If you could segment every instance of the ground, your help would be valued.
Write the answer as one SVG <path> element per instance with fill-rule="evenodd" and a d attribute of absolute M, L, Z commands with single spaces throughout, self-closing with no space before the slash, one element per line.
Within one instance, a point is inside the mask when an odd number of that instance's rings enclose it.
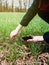
<path fill-rule="evenodd" d="M 20 50 L 24 52 L 20 52 L 24 54 L 19 54 L 17 59 L 13 59 L 13 61 L 9 61 L 7 57 L 6 59 L 6 55 L 10 53 L 9 52 L 5 47 L 1 52 L 0 50 L 0 64 L 3 65 L 36 65 L 34 64 L 39 65 L 48 65 L 48 63 L 49 53 L 47 52 L 39 53 L 38 56 L 33 56 L 31 52 L 29 52 L 27 47 L 25 45 L 21 45 L 23 46 L 18 47 L 16 51 L 19 51 Z"/>
<path fill-rule="evenodd" d="M 20 12 L 22 13 L 18 12 L 20 13 L 15 13 L 9 12 L 11 13 L 5 12 L 0 12 L 0 65 L 34 65 L 32 64 L 37 65 L 45 65 L 40 63 L 44 63 L 48 65 L 49 65 L 49 52 L 48 48 L 49 50 L 49 46 L 46 42 L 46 45 L 45 42 L 30 43 L 21 42 L 20 39 L 22 36 L 31 35 L 42 35 L 46 32 L 49 31 L 49 25 L 37 15 L 35 17 L 30 23 L 30 25 L 29 25 L 26 27 L 25 27 L 20 31 L 18 36 L 13 40 L 11 40 L 9 36 L 11 31 L 17 27 L 17 26 L 20 22 L 25 13 Z"/>

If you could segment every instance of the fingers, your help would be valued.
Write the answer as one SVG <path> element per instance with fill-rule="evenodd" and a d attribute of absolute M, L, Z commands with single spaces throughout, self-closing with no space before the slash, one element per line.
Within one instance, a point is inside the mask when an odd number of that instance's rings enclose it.
<path fill-rule="evenodd" d="M 10 35 L 10 39 L 14 39 L 15 37 L 16 36 Z"/>
<path fill-rule="evenodd" d="M 30 39 L 28 40 L 26 41 L 28 42 L 32 42 L 34 40 Z"/>
<path fill-rule="evenodd" d="M 11 32 L 10 35 L 10 39 L 14 39 L 16 35 L 15 33 Z"/>
<path fill-rule="evenodd" d="M 18 32 L 17 30 L 13 30 L 10 34 L 10 38 L 12 39 L 16 38 L 14 37 L 17 36 Z"/>
<path fill-rule="evenodd" d="M 37 42 L 37 40 L 30 39 L 28 40 L 26 41 L 28 42 Z"/>

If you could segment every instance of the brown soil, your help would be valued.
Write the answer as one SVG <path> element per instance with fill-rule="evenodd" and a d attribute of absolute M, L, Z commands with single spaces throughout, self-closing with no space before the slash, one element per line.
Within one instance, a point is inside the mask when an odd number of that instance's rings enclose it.
<path fill-rule="evenodd" d="M 22 55 L 20 54 L 18 58 L 14 61 L 7 61 L 5 54 L 10 52 L 8 51 L 5 49 L 4 48 L 1 52 L 0 50 L 0 65 L 48 65 L 48 63 L 49 53 L 47 52 L 42 53 L 37 56 L 38 57 L 33 56 L 31 52 L 28 52 L 28 48 L 24 45 L 20 46 L 17 50 L 22 49 L 24 51 L 24 55 Z"/>

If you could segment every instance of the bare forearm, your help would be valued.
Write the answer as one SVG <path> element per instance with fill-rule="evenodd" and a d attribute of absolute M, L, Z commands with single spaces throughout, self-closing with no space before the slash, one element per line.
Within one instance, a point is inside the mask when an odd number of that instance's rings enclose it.
<path fill-rule="evenodd" d="M 16 27 L 15 31 L 16 30 L 18 30 L 18 33 L 22 28 L 23 26 L 20 24 Z"/>
<path fill-rule="evenodd" d="M 44 40 L 43 36 L 33 36 L 35 40 L 40 41 L 44 41 Z"/>

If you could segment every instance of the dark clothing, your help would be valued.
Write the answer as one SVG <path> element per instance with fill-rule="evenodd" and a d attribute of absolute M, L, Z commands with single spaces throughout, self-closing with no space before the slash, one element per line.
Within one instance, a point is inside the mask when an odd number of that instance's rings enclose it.
<path fill-rule="evenodd" d="M 22 26 L 27 26 L 28 24 L 33 18 L 38 13 L 39 16 L 40 16 L 42 19 L 44 19 L 46 23 L 46 22 L 49 23 L 49 0 L 34 0 L 30 8 L 28 9 L 27 13 L 24 16 L 22 19 L 20 23 Z M 45 41 L 47 42 L 46 40 L 48 40 L 49 39 L 49 37 L 47 38 L 47 36 L 44 35 L 43 37 Z M 44 33 L 49 36 L 49 34 Z M 45 37 L 48 39 L 45 39 Z M 48 42 L 49 42 L 49 41 Z"/>
<path fill-rule="evenodd" d="M 34 0 L 30 8 L 28 9 L 28 12 L 24 16 L 22 19 L 20 23 L 21 25 L 23 25 L 23 26 L 27 26 L 29 22 L 33 19 L 33 18 L 38 13 L 39 16 L 47 22 L 49 23 L 49 0 Z M 44 6 L 45 4 L 43 4 L 43 1 L 45 2 L 45 1 L 48 1 L 46 2 L 46 6 Z M 42 4 L 39 2 L 42 1 Z M 48 3 L 47 2 L 48 2 Z M 40 4 L 40 5 L 39 5 Z M 43 5 L 43 6 L 42 6 Z"/>
<path fill-rule="evenodd" d="M 48 43 L 49 43 L 49 32 L 46 32 L 43 36 L 44 40 Z"/>
<path fill-rule="evenodd" d="M 28 24 L 33 18 L 37 13 L 38 11 L 38 0 L 34 0 L 34 1 L 31 6 L 28 10 L 27 12 L 22 19 L 20 23 L 21 25 L 25 26 L 29 25 Z"/>
<path fill-rule="evenodd" d="M 46 21 L 49 25 L 49 12 L 39 11 L 38 14 L 44 21 L 45 19 L 45 23 Z"/>
<path fill-rule="evenodd" d="M 41 10 L 45 11 L 49 11 L 49 0 L 39 0 L 38 8 Z"/>

